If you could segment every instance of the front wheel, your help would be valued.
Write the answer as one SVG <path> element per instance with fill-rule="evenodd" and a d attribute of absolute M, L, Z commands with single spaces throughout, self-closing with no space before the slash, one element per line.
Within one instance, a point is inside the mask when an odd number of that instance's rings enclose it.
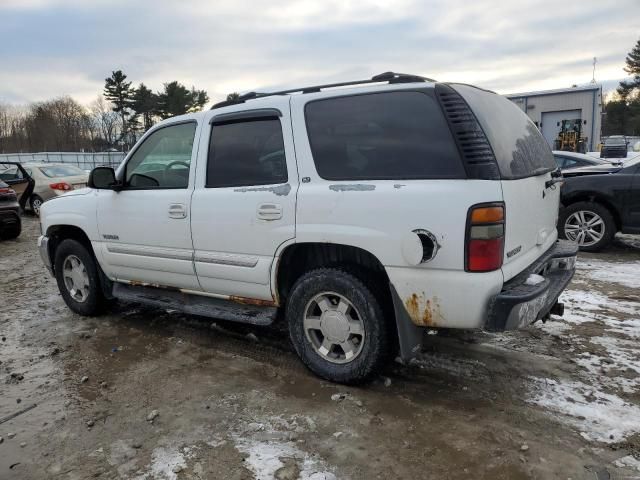
<path fill-rule="evenodd" d="M 292 342 L 297 353 L 308 368 L 320 377 L 339 383 L 359 383 L 365 381 L 378 372 L 387 358 L 390 346 L 390 336 L 387 331 L 383 311 L 378 300 L 371 291 L 359 278 L 342 270 L 330 268 L 324 268 L 308 272 L 295 283 L 287 302 L 286 315 Z"/>
<path fill-rule="evenodd" d="M 99 313 L 104 301 L 99 279 L 98 268 L 91 252 L 81 243 L 72 239 L 66 239 L 61 242 L 55 252 L 54 270 L 59 290 L 68 307 L 73 311 L 83 316 L 92 316 Z"/>
<path fill-rule="evenodd" d="M 599 251 L 609 244 L 613 238 L 616 232 L 616 224 L 609 210 L 600 204 L 593 202 L 578 202 L 570 205 L 561 212 L 559 220 L 559 233 L 561 237 L 578 243 L 580 250 L 591 252 Z"/>

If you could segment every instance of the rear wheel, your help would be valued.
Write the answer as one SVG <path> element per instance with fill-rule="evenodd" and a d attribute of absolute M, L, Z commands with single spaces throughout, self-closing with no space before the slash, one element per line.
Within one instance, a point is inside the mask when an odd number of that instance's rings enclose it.
<path fill-rule="evenodd" d="M 61 242 L 55 253 L 55 274 L 60 292 L 68 307 L 76 313 L 87 316 L 97 315 L 103 305 L 104 299 L 101 289 L 97 265 L 91 252 L 81 243 L 72 239 L 66 239 Z"/>
<path fill-rule="evenodd" d="M 569 206 L 561 212 L 559 220 L 559 228 L 561 237 L 573 241 L 577 242 L 581 250 L 585 251 L 594 252 L 599 251 L 609 244 L 615 235 L 616 227 L 613 217 L 608 209 L 598 203 L 592 202 L 579 202 Z"/>
<path fill-rule="evenodd" d="M 295 284 L 287 302 L 286 314 L 292 342 L 298 354 L 307 367 L 320 377 L 340 383 L 358 383 L 367 380 L 381 368 L 388 355 L 390 344 L 382 308 L 370 289 L 359 279 L 350 273 L 338 269 L 324 268 L 305 273 Z"/>
<path fill-rule="evenodd" d="M 30 199 L 30 204 L 32 212 L 37 216 L 40 216 L 40 210 L 43 203 L 43 202 L 42 198 L 37 195 L 32 195 Z"/>
<path fill-rule="evenodd" d="M 21 221 L 19 217 L 15 223 L 2 232 L 0 232 L 0 237 L 7 239 L 14 239 L 18 237 L 21 233 Z"/>

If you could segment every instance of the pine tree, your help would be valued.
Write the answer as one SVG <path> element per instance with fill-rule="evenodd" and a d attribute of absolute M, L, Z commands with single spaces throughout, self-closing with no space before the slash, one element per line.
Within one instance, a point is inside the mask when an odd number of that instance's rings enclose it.
<path fill-rule="evenodd" d="M 161 118 L 165 119 L 174 116 L 201 110 L 209 99 L 205 90 L 197 90 L 193 86 L 190 91 L 183 85 L 176 81 L 165 83 L 163 91 L 157 94 L 157 103 L 156 112 Z"/>
<path fill-rule="evenodd" d="M 154 123 L 153 119 L 154 115 L 157 110 L 158 97 L 148 88 L 142 83 L 134 91 L 132 97 L 131 107 L 135 112 L 138 115 L 142 116 L 143 127 L 146 132 Z"/>
<path fill-rule="evenodd" d="M 118 113 L 121 117 L 122 127 L 121 137 L 127 144 L 127 139 L 131 125 L 128 119 L 131 115 L 130 111 L 132 96 L 131 82 L 125 82 L 127 76 L 120 70 L 112 71 L 112 76 L 105 79 L 104 97 L 113 104 L 113 111 Z"/>
<path fill-rule="evenodd" d="M 633 76 L 632 84 L 636 88 L 640 87 L 640 38 L 634 47 L 631 52 L 627 55 L 626 60 L 626 66 L 624 69 L 625 72 Z"/>

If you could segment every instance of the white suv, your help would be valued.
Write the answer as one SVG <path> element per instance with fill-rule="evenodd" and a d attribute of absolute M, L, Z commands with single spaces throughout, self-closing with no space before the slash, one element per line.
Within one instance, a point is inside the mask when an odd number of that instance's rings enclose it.
<path fill-rule="evenodd" d="M 576 245 L 557 241 L 556 226 L 560 182 L 551 150 L 533 123 L 510 101 L 492 92 L 466 85 L 438 83 L 421 77 L 388 72 L 364 81 L 309 87 L 268 94 L 252 93 L 214 106 L 211 110 L 165 120 L 146 132 L 116 172 L 103 166 L 92 171 L 88 188 L 74 191 L 43 204 L 39 245 L 44 262 L 55 275 L 63 298 L 72 310 L 83 315 L 95 315 L 108 299 L 114 298 L 180 309 L 197 315 L 262 325 L 285 318 L 296 353 L 314 373 L 336 382 L 356 382 L 369 378 L 398 347 L 404 360 L 419 352 L 425 327 L 501 331 L 521 327 L 563 311 L 556 299 L 574 274 Z"/>

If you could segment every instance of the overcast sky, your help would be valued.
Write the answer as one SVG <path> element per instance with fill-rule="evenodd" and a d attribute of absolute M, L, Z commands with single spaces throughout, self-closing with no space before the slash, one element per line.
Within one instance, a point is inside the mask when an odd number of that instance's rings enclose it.
<path fill-rule="evenodd" d="M 105 79 L 113 70 L 122 69 L 135 84 L 143 82 L 155 90 L 172 79 L 207 90 L 213 102 L 231 92 L 294 86 L 328 81 L 362 79 L 387 70 L 418 74 L 441 80 L 471 83 L 503 93 L 566 87 L 591 81 L 593 56 L 598 57 L 596 79 L 609 87 L 624 76 L 624 58 L 640 36 L 640 0 L 583 0 L 566 2 L 555 0 L 317 0 L 264 0 L 0 0 L 0 102 L 25 103 L 68 94 L 87 104 L 101 92 Z"/>

